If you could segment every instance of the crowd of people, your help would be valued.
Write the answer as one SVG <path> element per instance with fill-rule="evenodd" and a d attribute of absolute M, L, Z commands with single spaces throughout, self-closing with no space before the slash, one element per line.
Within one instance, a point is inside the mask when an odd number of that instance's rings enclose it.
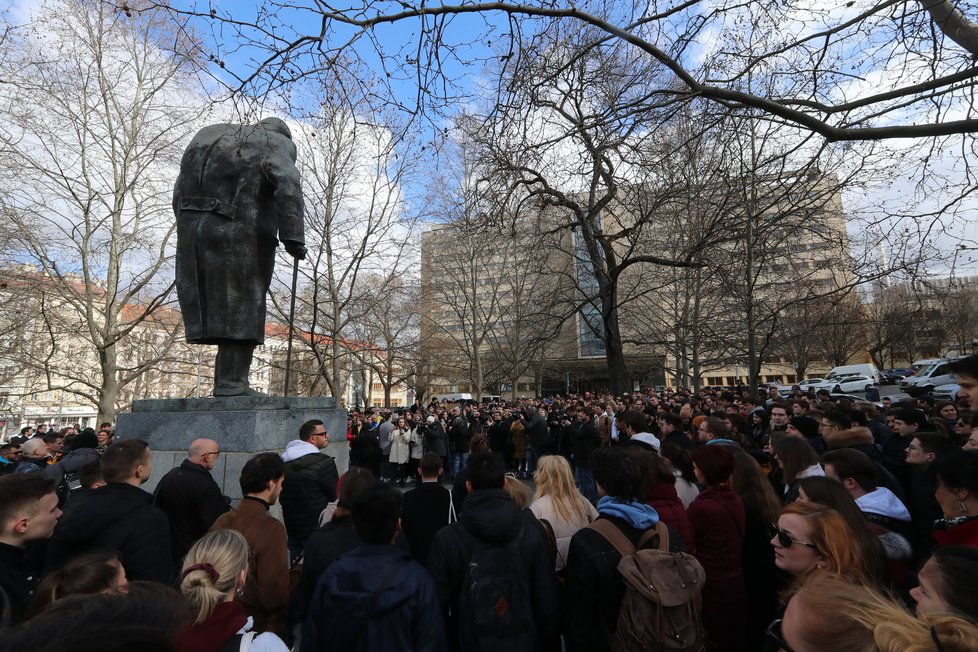
<path fill-rule="evenodd" d="M 210 474 L 221 453 L 218 441 L 191 441 L 186 459 L 162 477 L 152 495 L 140 488 L 152 474 L 152 454 L 146 442 L 85 432 L 31 433 L 0 448 L 0 649 L 63 650 L 79 645 L 108 650 L 266 651 L 375 650 L 676 650 L 814 652 L 819 650 L 978 652 L 978 355 L 954 362 L 963 397 L 957 402 L 831 400 L 801 393 L 757 399 L 736 389 L 569 396 L 482 405 L 415 405 L 398 413 L 379 409 L 351 413 L 347 431 L 350 465 L 343 474 L 325 450 L 330 436 L 321 420 L 307 421 L 282 453 L 260 453 L 249 458 L 240 471 L 241 501 L 233 508 Z"/>

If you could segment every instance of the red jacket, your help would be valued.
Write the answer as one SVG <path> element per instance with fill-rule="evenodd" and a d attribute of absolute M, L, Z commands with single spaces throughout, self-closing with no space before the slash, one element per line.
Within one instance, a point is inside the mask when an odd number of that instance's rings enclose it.
<path fill-rule="evenodd" d="M 683 541 L 685 553 L 695 554 L 696 545 L 693 528 L 687 516 L 685 507 L 679 498 L 674 486 L 664 483 L 660 483 L 649 488 L 647 492 L 646 503 L 655 509 L 663 522 L 678 533 Z"/>
<path fill-rule="evenodd" d="M 694 531 L 696 542 L 696 556 L 707 574 L 702 596 L 704 627 L 709 638 L 724 642 L 725 652 L 743 652 L 746 644 L 746 588 L 743 576 L 742 548 L 745 531 L 745 509 L 741 500 L 726 484 L 705 489 L 694 499 L 687 510 L 687 515 Z"/>

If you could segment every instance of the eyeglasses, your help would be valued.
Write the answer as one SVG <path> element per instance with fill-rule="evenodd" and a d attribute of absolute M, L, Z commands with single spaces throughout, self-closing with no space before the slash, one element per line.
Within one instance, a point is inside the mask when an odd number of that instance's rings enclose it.
<path fill-rule="evenodd" d="M 782 619 L 775 619 L 769 626 L 766 631 L 767 636 L 775 642 L 783 652 L 794 652 L 787 642 L 784 639 L 782 631 Z"/>
<path fill-rule="evenodd" d="M 220 455 L 220 451 L 215 451 L 213 452 L 208 452 L 203 454 L 202 457 L 205 458 L 212 456 L 217 457 Z"/>
<path fill-rule="evenodd" d="M 790 535 L 779 528 L 774 524 L 769 524 L 768 528 L 769 534 L 773 539 L 776 536 L 781 547 L 786 548 L 790 548 L 792 544 L 797 544 L 812 548 L 817 548 L 816 544 L 801 541 L 791 538 Z"/>

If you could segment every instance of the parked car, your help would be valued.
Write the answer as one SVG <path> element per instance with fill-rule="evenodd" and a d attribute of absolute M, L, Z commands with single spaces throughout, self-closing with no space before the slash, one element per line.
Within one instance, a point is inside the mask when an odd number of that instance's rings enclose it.
<path fill-rule="evenodd" d="M 776 388 L 782 396 L 790 396 L 796 386 L 804 393 L 811 389 L 817 389 L 821 383 L 826 382 L 821 378 L 809 378 L 798 382 L 785 385 L 781 385 Z"/>
<path fill-rule="evenodd" d="M 913 376 L 900 382 L 900 390 L 913 397 L 933 392 L 936 387 L 956 382 L 956 376 L 948 369 L 952 360 L 948 359 L 944 359 L 919 369 Z"/>
<path fill-rule="evenodd" d="M 932 394 L 936 400 L 946 400 L 954 402 L 957 400 L 957 397 L 961 387 L 956 383 L 951 383 L 938 386 L 933 390 Z"/>
<path fill-rule="evenodd" d="M 881 384 L 888 385 L 895 385 L 914 374 L 914 370 L 911 368 L 894 368 L 892 369 L 888 369 L 881 372 Z"/>
<path fill-rule="evenodd" d="M 871 363 L 857 364 L 838 366 L 829 371 L 825 376 L 826 381 L 838 381 L 845 377 L 862 376 L 869 377 L 875 382 L 880 381 L 880 374 L 876 367 Z"/>
<path fill-rule="evenodd" d="M 826 390 L 832 393 L 863 392 L 868 391 L 874 382 L 874 378 L 864 375 L 849 375 L 832 378 L 827 378 L 821 382 L 810 387 L 817 391 L 822 390 Z"/>
<path fill-rule="evenodd" d="M 867 400 L 862 396 L 844 393 L 838 393 L 832 392 L 830 395 L 830 400 L 834 400 L 838 398 L 844 398 L 848 399 L 854 403 L 857 402 L 863 402 Z M 880 401 L 869 401 L 882 410 L 884 404 Z"/>

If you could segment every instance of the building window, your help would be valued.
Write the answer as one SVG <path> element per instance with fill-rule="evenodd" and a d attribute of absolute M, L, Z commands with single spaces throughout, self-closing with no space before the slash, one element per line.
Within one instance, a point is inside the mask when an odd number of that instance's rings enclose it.
<path fill-rule="evenodd" d="M 589 302 L 582 307 L 578 314 L 579 357 L 604 357 L 606 353 L 605 344 L 602 337 L 603 329 L 603 323 L 600 311 L 595 303 Z M 599 287 L 587 252 L 586 244 L 576 229 L 573 234 L 575 250 L 575 272 L 578 287 L 585 298 L 592 297 L 597 294 Z M 599 228 L 601 219 L 598 215 L 595 219 Z"/>
<path fill-rule="evenodd" d="M 531 389 L 530 384 L 526 383 L 518 383 L 517 386 L 517 391 L 523 392 L 530 391 Z"/>
<path fill-rule="evenodd" d="M 578 320 L 580 357 L 603 357 L 607 354 L 605 344 L 601 336 L 602 328 L 602 321 L 600 313 L 594 305 L 587 304 L 579 311 Z"/>

